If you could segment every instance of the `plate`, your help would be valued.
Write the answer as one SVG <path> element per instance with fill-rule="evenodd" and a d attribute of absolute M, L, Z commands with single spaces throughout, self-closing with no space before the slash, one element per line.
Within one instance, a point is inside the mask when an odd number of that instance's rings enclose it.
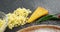
<path fill-rule="evenodd" d="M 60 26 L 54 25 L 34 25 L 36 26 L 31 26 L 20 30 L 16 32 L 60 32 Z"/>

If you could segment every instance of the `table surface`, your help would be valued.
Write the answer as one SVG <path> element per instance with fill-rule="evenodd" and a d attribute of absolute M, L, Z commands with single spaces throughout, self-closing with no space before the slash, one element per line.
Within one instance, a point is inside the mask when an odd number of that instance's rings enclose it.
<path fill-rule="evenodd" d="M 39 6 L 46 8 L 49 12 L 49 14 L 53 14 L 58 13 L 60 12 L 60 0 L 1 0 L 0 3 L 0 11 L 2 11 L 6 13 L 12 12 L 16 9 L 20 7 L 23 8 L 23 7 L 29 9 L 31 9 L 32 12 Z M 49 20 L 51 21 L 44 21 L 39 24 L 33 23 L 27 24 L 23 26 L 16 27 L 11 30 L 7 28 L 6 28 L 5 32 L 14 32 L 18 31 L 18 30 L 29 26 L 36 25 L 46 24 L 49 25 L 47 24 L 54 25 L 60 25 L 60 21 L 53 21 Z"/>

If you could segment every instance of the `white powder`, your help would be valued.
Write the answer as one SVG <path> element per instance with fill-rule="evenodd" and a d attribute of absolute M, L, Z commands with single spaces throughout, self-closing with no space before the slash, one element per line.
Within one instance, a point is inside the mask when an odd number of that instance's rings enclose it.
<path fill-rule="evenodd" d="M 60 30 L 55 29 L 43 28 L 44 29 L 39 29 L 31 31 L 29 32 L 60 32 Z"/>

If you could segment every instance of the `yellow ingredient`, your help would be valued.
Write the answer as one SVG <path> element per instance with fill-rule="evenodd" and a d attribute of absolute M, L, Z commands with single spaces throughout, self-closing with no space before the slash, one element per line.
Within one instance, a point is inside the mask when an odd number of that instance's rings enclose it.
<path fill-rule="evenodd" d="M 5 21 L 1 19 L 0 20 L 0 29 L 5 23 Z"/>
<path fill-rule="evenodd" d="M 9 13 L 7 14 L 8 18 L 8 26 L 11 30 L 14 26 L 15 27 L 26 24 L 26 22 L 28 18 L 27 16 L 32 12 L 28 9 L 22 8 L 17 8 L 16 11 L 15 9 L 13 13 Z"/>
<path fill-rule="evenodd" d="M 1 19 L 0 17 L 0 32 L 4 32 L 6 26 L 6 22 L 5 19 Z"/>
<path fill-rule="evenodd" d="M 32 22 L 38 18 L 47 14 L 48 14 L 48 10 L 44 9 L 46 8 L 38 7 L 35 11 L 34 13 L 33 11 L 33 13 L 30 18 L 29 18 L 27 22 L 29 23 Z"/>

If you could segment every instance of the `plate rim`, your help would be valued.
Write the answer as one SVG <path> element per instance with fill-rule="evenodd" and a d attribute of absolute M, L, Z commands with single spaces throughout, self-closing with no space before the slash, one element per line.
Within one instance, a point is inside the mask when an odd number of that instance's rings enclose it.
<path fill-rule="evenodd" d="M 36 27 L 40 26 L 40 27 L 44 26 L 48 26 L 55 27 L 60 29 L 60 26 L 58 25 L 53 25 L 47 24 L 49 25 L 43 24 L 39 25 L 35 25 L 24 28 L 17 31 L 18 32 L 24 31 L 26 29 L 33 28 L 31 27 Z"/>

